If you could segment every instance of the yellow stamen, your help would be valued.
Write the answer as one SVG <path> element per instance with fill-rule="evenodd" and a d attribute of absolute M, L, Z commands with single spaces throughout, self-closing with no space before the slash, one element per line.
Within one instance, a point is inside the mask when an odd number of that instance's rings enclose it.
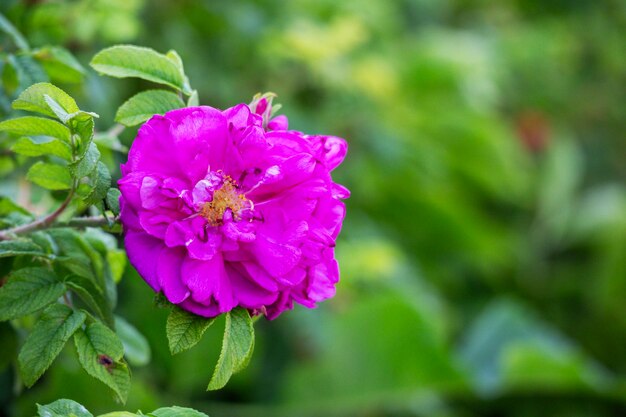
<path fill-rule="evenodd" d="M 204 203 L 200 211 L 200 213 L 207 221 L 211 226 L 217 226 L 223 224 L 223 216 L 227 209 L 231 210 L 233 218 L 236 222 L 241 219 L 240 212 L 249 206 L 249 201 L 244 195 L 237 192 L 237 183 L 229 176 L 224 176 L 224 181 L 222 187 L 217 190 L 213 193 L 213 198 L 211 202 Z"/>

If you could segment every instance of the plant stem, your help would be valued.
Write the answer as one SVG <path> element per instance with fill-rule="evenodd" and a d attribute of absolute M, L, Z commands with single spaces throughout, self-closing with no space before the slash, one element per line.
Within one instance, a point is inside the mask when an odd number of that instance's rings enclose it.
<path fill-rule="evenodd" d="M 20 235 L 27 234 L 32 232 L 50 227 L 69 205 L 74 194 L 75 189 L 75 185 L 73 185 L 65 200 L 63 202 L 55 211 L 44 217 L 27 224 L 8 229 L 0 232 L 0 241 L 5 240 L 10 240 L 14 238 L 14 235 Z"/>
<path fill-rule="evenodd" d="M 80 217 L 74 218 L 65 223 L 58 224 L 59 226 L 72 227 L 78 228 L 91 227 L 97 227 L 108 226 L 111 222 L 116 223 L 119 219 L 119 217 L 116 217 L 111 220 L 104 216 L 93 216 L 89 217 Z"/>

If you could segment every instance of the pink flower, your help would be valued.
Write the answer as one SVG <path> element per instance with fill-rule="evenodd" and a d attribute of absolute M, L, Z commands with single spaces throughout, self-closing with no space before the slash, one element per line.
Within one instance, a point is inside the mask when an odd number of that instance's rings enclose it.
<path fill-rule="evenodd" d="M 334 295 L 339 272 L 334 253 L 335 242 L 345 215 L 345 205 L 341 200 L 350 196 L 347 189 L 333 182 L 330 173 L 346 157 L 347 145 L 343 139 L 330 136 L 311 136 L 287 129 L 287 118 L 280 116 L 268 121 L 267 105 L 256 104 L 256 114 L 244 103 L 224 111 L 205 106 L 185 108 L 154 116 L 142 126 L 131 148 L 119 182 L 121 193 L 121 218 L 125 231 L 125 244 L 129 259 L 142 277 L 156 292 L 162 291 L 170 302 L 199 315 L 211 317 L 241 306 L 256 314 L 263 313 L 271 319 L 293 306 L 294 301 L 310 308 Z"/>

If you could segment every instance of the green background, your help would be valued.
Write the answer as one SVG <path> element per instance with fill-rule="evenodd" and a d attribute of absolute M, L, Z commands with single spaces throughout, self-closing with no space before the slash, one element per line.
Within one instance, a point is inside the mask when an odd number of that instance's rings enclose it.
<path fill-rule="evenodd" d="M 209 329 L 200 346 L 174 357 L 169 354 L 164 327 L 167 311 L 156 308 L 148 286 L 129 267 L 121 283 L 118 312 L 147 336 L 153 354 L 149 365 L 133 368 L 133 387 L 125 407 L 114 403 L 107 388 L 81 371 L 69 346 L 41 381 L 28 390 L 17 387 L 10 367 L 0 373 L 0 416 L 33 416 L 36 402 L 44 404 L 63 397 L 79 401 L 95 414 L 121 409 L 146 411 L 172 404 L 197 408 L 212 416 L 626 416 L 626 118 L 626 3 L 621 1 L 343 0 L 242 1 L 148 0 L 1 1 L 0 8 L 34 46 L 62 45 L 71 50 L 85 67 L 97 50 L 121 42 L 180 52 L 193 87 L 199 90 L 201 104 L 222 108 L 249 101 L 255 92 L 274 91 L 294 130 L 343 136 L 351 146 L 334 179 L 351 189 L 344 228 L 336 247 L 342 274 L 336 297 L 312 311 L 299 307 L 272 322 L 258 321 L 256 350 L 250 366 L 219 392 L 204 392 L 219 351 L 221 322 Z M 75 97 L 83 109 L 100 113 L 96 129 L 110 128 L 116 107 L 136 92 L 152 86 L 147 82 L 99 77 L 90 69 L 81 85 L 54 80 Z M 136 131 L 127 128 L 122 137 L 129 146 Z M 4 98 L 0 114 L 7 114 L 9 102 Z M 111 168 L 121 161 L 110 155 Z"/>

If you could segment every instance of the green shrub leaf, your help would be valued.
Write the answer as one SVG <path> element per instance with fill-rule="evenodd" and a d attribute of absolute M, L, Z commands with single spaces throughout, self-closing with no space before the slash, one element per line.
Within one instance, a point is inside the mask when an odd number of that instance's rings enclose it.
<path fill-rule="evenodd" d="M 214 322 L 215 318 L 207 318 L 190 313 L 175 306 L 169 314 L 166 325 L 166 332 L 171 353 L 176 354 L 189 349 L 197 344 L 201 339 L 204 333 Z"/>
<path fill-rule="evenodd" d="M 121 45 L 108 48 L 101 51 L 95 55 L 90 64 L 99 73 L 119 78 L 134 77 L 170 86 L 179 90 L 183 90 L 184 82 L 184 77 L 179 68 L 171 59 L 149 48 L 126 45 Z"/>
<path fill-rule="evenodd" d="M 57 46 L 46 46 L 36 50 L 32 53 L 33 57 L 40 62 L 47 74 L 53 79 L 62 82 L 73 83 L 80 82 L 85 74 L 85 70 L 82 66 L 70 52 L 64 48 Z"/>
<path fill-rule="evenodd" d="M 38 137 L 33 138 L 27 137 L 21 137 L 11 148 L 11 150 L 16 153 L 26 156 L 35 157 L 45 155 L 53 155 L 69 161 L 72 157 L 71 147 L 66 143 L 54 138 Z"/>
<path fill-rule="evenodd" d="M 114 215 L 118 215 L 120 211 L 119 203 L 119 199 L 121 194 L 120 190 L 116 188 L 111 188 L 107 191 L 106 200 L 107 205 Z"/>
<path fill-rule="evenodd" d="M 203 413 L 190 408 L 181 407 L 177 406 L 171 407 L 165 407 L 155 410 L 148 414 L 148 416 L 153 417 L 209 417 Z"/>
<path fill-rule="evenodd" d="M 0 287 L 0 321 L 10 320 L 30 314 L 43 308 L 54 302 L 65 293 L 66 289 L 64 284 L 49 270 L 44 268 L 24 268 L 13 272 L 9 278 L 6 284 Z"/>
<path fill-rule="evenodd" d="M 47 255 L 40 246 L 33 242 L 25 239 L 19 240 L 12 240 L 0 241 L 0 258 L 10 257 L 24 255 L 43 256 L 47 256 Z"/>
<path fill-rule="evenodd" d="M 43 95 L 47 95 L 62 107 L 68 114 L 79 111 L 77 104 L 69 95 L 59 88 L 49 83 L 37 83 L 24 90 L 16 100 L 12 104 L 13 108 L 17 110 L 23 110 L 40 113 L 52 117 L 56 117 L 56 114 L 50 109 Z"/>
<path fill-rule="evenodd" d="M 117 335 L 113 331 L 103 324 L 99 322 L 93 322 L 86 327 L 85 330 L 80 330 L 75 334 L 74 339 L 78 355 L 79 361 L 88 374 L 101 381 L 111 388 L 122 402 L 125 402 L 127 397 L 130 386 L 130 372 L 127 366 L 122 360 L 124 349 L 121 341 Z"/>
<path fill-rule="evenodd" d="M 236 308 L 225 314 L 225 327 L 221 351 L 217 364 L 208 386 L 206 390 L 216 390 L 224 387 L 233 374 L 245 368 L 249 362 L 254 348 L 254 331 L 252 321 L 247 310 L 242 308 Z"/>
<path fill-rule="evenodd" d="M 91 142 L 88 147 L 87 151 L 85 153 L 82 157 L 72 164 L 68 166 L 70 174 L 75 178 L 78 179 L 82 178 L 88 175 L 94 171 L 97 165 L 100 158 L 100 153 L 96 144 Z"/>
<path fill-rule="evenodd" d="M 72 185 L 72 179 L 67 168 L 59 165 L 37 161 L 29 170 L 26 176 L 28 180 L 44 188 L 51 190 L 63 190 L 70 189 Z"/>
<path fill-rule="evenodd" d="M 39 417 L 93 417 L 93 415 L 82 405 L 74 401 L 66 399 L 60 399 L 50 404 L 42 406 L 38 404 L 38 413 Z"/>
<path fill-rule="evenodd" d="M 27 116 L 6 120 L 0 123 L 0 130 L 19 135 L 48 136 L 58 138 L 68 143 L 70 138 L 70 133 L 69 129 L 57 121 L 45 118 L 32 116 Z"/>
<path fill-rule="evenodd" d="M 133 126 L 144 122 L 156 114 L 163 114 L 171 110 L 184 107 L 185 105 L 178 95 L 172 92 L 164 90 L 147 90 L 139 93 L 129 99 L 120 106 L 115 117 L 115 121 L 127 126 Z"/>
<path fill-rule="evenodd" d="M 27 338 L 19 354 L 18 359 L 20 374 L 27 388 L 32 386 L 52 363 L 67 341 L 82 324 L 86 317 L 85 313 L 73 310 L 63 304 L 53 304 L 45 310 Z"/>
<path fill-rule="evenodd" d="M 107 167 L 100 161 L 98 161 L 95 170 L 90 176 L 90 181 L 92 185 L 92 190 L 85 199 L 86 204 L 97 204 L 102 202 L 106 197 L 111 184 L 111 175 Z"/>
<path fill-rule="evenodd" d="M 65 285 L 69 288 L 98 316 L 108 324 L 113 325 L 113 317 L 111 304 L 106 297 L 104 290 L 99 287 L 93 278 L 87 278 L 76 274 L 72 274 L 65 278 Z"/>

